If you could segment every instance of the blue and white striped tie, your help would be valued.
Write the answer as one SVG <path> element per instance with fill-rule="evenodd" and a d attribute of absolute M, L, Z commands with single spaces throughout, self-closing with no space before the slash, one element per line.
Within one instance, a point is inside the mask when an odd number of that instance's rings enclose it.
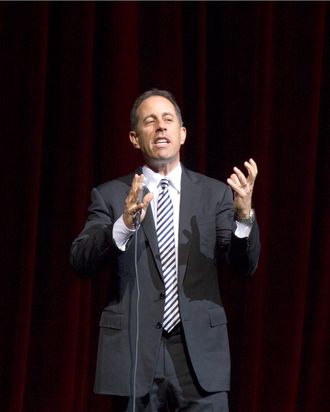
<path fill-rule="evenodd" d="M 176 270 L 175 242 L 174 233 L 173 206 L 168 190 L 169 182 L 167 179 L 163 179 L 159 182 L 162 189 L 158 199 L 157 212 L 157 236 L 164 282 L 165 284 L 165 301 L 163 325 L 163 329 L 168 332 L 169 332 L 177 325 L 180 320 L 178 300 L 178 286 Z"/>

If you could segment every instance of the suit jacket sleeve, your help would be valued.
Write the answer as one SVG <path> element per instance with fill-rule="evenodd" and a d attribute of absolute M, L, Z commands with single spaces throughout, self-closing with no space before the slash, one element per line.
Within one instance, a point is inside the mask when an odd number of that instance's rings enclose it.
<path fill-rule="evenodd" d="M 104 190 L 95 187 L 91 193 L 91 204 L 88 210 L 89 214 L 83 230 L 73 242 L 71 248 L 70 257 L 70 261 L 77 273 L 83 276 L 92 275 L 97 272 L 113 257 L 121 253 L 114 243 L 112 235 L 113 225 L 116 220 L 120 215 L 123 203 L 117 201 L 117 206 L 107 204 L 107 193 L 110 189 Z"/>
<path fill-rule="evenodd" d="M 253 223 L 249 236 L 244 238 L 240 238 L 235 235 L 236 225 L 234 218 L 233 199 L 233 193 L 229 186 L 226 186 L 226 188 L 223 192 L 222 200 L 217 202 L 218 207 L 216 220 L 217 230 L 217 244 L 219 248 L 220 255 L 235 272 L 241 275 L 249 276 L 254 273 L 257 268 L 260 252 L 259 229 L 257 221 Z M 221 190 L 217 189 L 220 194 Z"/>

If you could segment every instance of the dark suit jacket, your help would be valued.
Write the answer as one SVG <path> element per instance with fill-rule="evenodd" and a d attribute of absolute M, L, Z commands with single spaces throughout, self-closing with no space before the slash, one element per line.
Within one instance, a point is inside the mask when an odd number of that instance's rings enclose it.
<path fill-rule="evenodd" d="M 153 379 L 153 373 L 162 334 L 161 326 L 164 306 L 164 286 L 154 223 L 151 208 L 147 210 L 146 217 L 137 233 L 131 239 L 126 250 L 122 252 L 115 246 L 112 237 L 113 224 L 123 212 L 123 206 L 133 178 L 133 174 L 103 184 L 92 190 L 92 200 L 86 225 L 80 235 L 72 242 L 71 261 L 75 269 L 83 275 L 92 274 L 106 267 L 112 267 L 111 291 L 109 301 L 101 316 L 95 392 L 125 396 L 131 395 L 133 366 L 135 350 L 137 289 L 134 260 L 135 240 L 137 235 L 137 259 L 140 293 L 139 354 L 138 358 L 136 396 L 142 396 L 148 392 Z M 258 225 L 254 223 L 249 238 L 239 239 L 232 233 L 235 229 L 232 190 L 221 182 L 183 168 L 181 187 L 178 258 L 179 300 L 181 319 L 191 362 L 201 387 L 207 391 L 228 391 L 230 383 L 230 359 L 225 312 L 221 300 L 218 281 L 218 257 L 222 258 L 246 275 L 252 274 L 257 266 L 260 246 Z"/>

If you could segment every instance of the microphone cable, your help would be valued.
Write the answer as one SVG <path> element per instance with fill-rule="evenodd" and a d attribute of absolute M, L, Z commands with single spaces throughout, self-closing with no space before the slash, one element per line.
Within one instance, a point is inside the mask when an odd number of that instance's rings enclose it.
<path fill-rule="evenodd" d="M 134 364 L 133 373 L 133 401 L 132 412 L 136 412 L 136 386 L 137 368 L 139 348 L 139 343 L 140 321 L 139 309 L 140 303 L 140 288 L 139 279 L 138 266 L 137 257 L 138 231 L 140 227 L 140 222 L 138 222 L 136 226 L 135 238 L 134 243 L 134 258 L 135 274 L 137 294 L 136 307 L 136 325 L 135 348 Z"/>
<path fill-rule="evenodd" d="M 137 295 L 136 306 L 136 325 L 135 348 L 134 362 L 133 375 L 133 401 L 132 412 L 136 412 L 136 387 L 137 369 L 139 350 L 139 344 L 140 322 L 140 315 L 139 311 L 140 307 L 140 288 L 138 268 L 137 251 L 138 253 L 138 237 L 139 229 L 141 226 L 141 217 L 142 211 L 140 210 L 136 213 L 135 224 L 136 232 L 135 230 L 134 249 L 134 260 L 135 274 Z M 140 191 L 138 196 L 137 203 L 140 204 L 143 200 L 144 195 L 147 188 L 148 183 L 148 179 L 144 178 L 144 180 L 141 185 Z"/>

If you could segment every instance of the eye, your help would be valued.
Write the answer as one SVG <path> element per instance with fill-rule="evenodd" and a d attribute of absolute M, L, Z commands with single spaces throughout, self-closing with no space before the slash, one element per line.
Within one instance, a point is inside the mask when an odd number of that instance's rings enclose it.
<path fill-rule="evenodd" d="M 165 121 L 168 123 L 173 121 L 173 118 L 171 117 L 165 117 Z"/>
<path fill-rule="evenodd" d="M 145 121 L 145 125 L 150 125 L 154 123 L 154 119 L 152 118 L 147 119 Z"/>

